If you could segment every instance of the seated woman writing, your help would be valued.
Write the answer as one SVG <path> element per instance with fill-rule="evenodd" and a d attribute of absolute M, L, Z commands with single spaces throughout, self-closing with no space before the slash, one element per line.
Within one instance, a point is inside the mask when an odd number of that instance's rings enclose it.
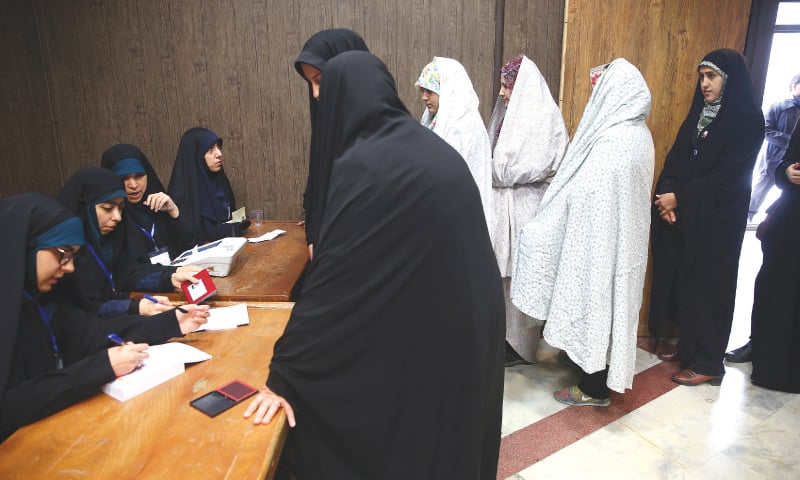
<path fill-rule="evenodd" d="M 174 309 L 147 319 L 140 316 L 121 317 L 113 322 L 100 321 L 66 298 L 58 295 L 52 288 L 66 275 L 74 271 L 74 260 L 84 244 L 83 228 L 79 219 L 52 197 L 36 193 L 31 193 L 0 200 L 0 219 L 6 227 L 0 230 L 0 240 L 4 246 L 0 253 L 5 270 L 4 288 L 0 289 L 0 301 L 7 307 L 0 321 L 0 442 L 4 441 L 17 429 L 47 416 L 98 393 L 100 386 L 134 370 L 147 355 L 148 343 L 159 343 L 194 330 L 206 321 L 208 307 L 192 305 L 185 306 L 187 314 Z M 106 335 L 114 332 L 133 343 L 111 347 Z"/>
<path fill-rule="evenodd" d="M 128 297 L 128 291 L 166 292 L 173 291 L 186 281 L 197 282 L 193 275 L 202 269 L 195 266 L 177 267 L 139 263 L 122 253 L 126 250 L 126 228 L 137 228 L 126 223 L 123 213 L 126 195 L 120 178 L 114 173 L 101 167 L 86 167 L 75 173 L 67 182 L 59 194 L 58 199 L 82 220 L 85 235 L 87 252 L 76 260 L 77 273 L 70 278 L 61 286 L 76 298 L 82 299 L 87 309 L 104 317 L 131 314 L 151 315 L 171 309 L 173 305 L 164 296 L 157 296 L 158 303 L 145 299 L 133 300 Z"/>

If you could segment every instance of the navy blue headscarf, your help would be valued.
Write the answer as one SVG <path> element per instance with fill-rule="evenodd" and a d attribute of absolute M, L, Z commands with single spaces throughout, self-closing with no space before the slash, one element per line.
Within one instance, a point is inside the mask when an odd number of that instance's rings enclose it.
<path fill-rule="evenodd" d="M 35 267 L 33 272 L 34 278 L 29 278 L 31 274 L 28 270 L 28 259 L 36 250 L 64 245 L 83 245 L 83 239 L 81 224 L 68 209 L 52 197 L 39 193 L 28 193 L 0 200 L 0 223 L 4 226 L 0 231 L 0 242 L 3 246 L 2 251 L 2 261 L 4 268 L 4 286 L 0 291 L 0 302 L 4 307 L 4 312 L 0 319 L 0 392 L 5 392 L 15 350 L 21 316 L 23 297 L 23 290 L 31 290 L 30 284 L 36 284 Z"/>
<path fill-rule="evenodd" d="M 119 222 L 114 231 L 104 236 L 100 232 L 95 208 L 97 204 L 110 201 L 116 198 L 127 198 L 120 177 L 105 168 L 97 167 L 86 167 L 79 170 L 68 179 L 58 195 L 58 199 L 69 208 L 82 220 L 85 234 L 88 243 L 101 258 L 107 268 L 112 269 L 121 251 L 125 236 L 125 226 L 123 221 Z"/>
<path fill-rule="evenodd" d="M 230 213 L 235 210 L 235 198 L 229 181 L 223 167 L 219 172 L 211 172 L 207 167 L 204 156 L 215 143 L 222 147 L 222 139 L 213 132 L 205 128 L 195 127 L 186 131 L 181 139 L 168 189 L 169 194 L 180 207 L 183 215 L 187 215 L 195 231 L 196 243 L 201 243 L 207 240 L 203 231 L 203 217 L 213 224 L 218 224 L 230 219 Z"/>

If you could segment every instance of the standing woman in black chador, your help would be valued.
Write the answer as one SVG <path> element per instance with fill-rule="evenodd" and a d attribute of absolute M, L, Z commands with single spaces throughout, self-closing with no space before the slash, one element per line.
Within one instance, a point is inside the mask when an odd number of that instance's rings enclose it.
<path fill-rule="evenodd" d="M 791 393 L 800 393 L 800 371 L 797 367 L 798 352 L 800 352 L 800 253 L 798 249 L 800 245 L 800 128 L 795 126 L 787 151 L 775 171 L 776 185 L 782 190 L 780 198 L 769 214 L 769 227 L 764 230 L 761 238 L 763 262 L 755 283 L 754 298 L 751 326 L 753 368 L 751 378 L 754 384 Z"/>
<path fill-rule="evenodd" d="M 131 371 L 146 357 L 147 343 L 134 343 L 113 347 L 105 335 L 114 332 L 134 342 L 158 343 L 196 329 L 208 315 L 206 306 L 189 306 L 191 313 L 178 313 L 174 310 L 145 320 L 138 316 L 130 316 L 114 322 L 99 322 L 67 299 L 58 296 L 52 289 L 74 270 L 74 260 L 83 255 L 84 235 L 81 223 L 66 207 L 51 197 L 35 192 L 0 200 L 0 242 L 3 246 L 0 256 L 4 270 L 4 282 L 0 292 L 0 303 L 5 307 L 0 320 L 0 443 L 17 429 L 54 413 L 84 399 L 99 393 L 99 386 Z"/>
<path fill-rule="evenodd" d="M 158 304 L 146 299 L 136 300 L 129 298 L 129 291 L 160 292 L 172 292 L 185 281 L 198 282 L 192 275 L 201 269 L 196 266 L 175 267 L 136 262 L 124 253 L 127 230 L 136 227 L 127 223 L 124 215 L 126 196 L 120 177 L 112 171 L 99 167 L 87 167 L 80 170 L 69 178 L 57 198 L 82 220 L 86 241 L 85 254 L 76 259 L 76 273 L 68 278 L 61 287 L 65 288 L 69 294 L 81 299 L 88 310 L 103 317 L 114 317 L 127 314 L 153 315 L 173 308 L 171 303 L 165 296 L 156 296 Z"/>
<path fill-rule="evenodd" d="M 326 201 L 328 180 L 330 175 L 330 166 L 325 164 L 320 157 L 320 153 L 315 150 L 314 133 L 316 129 L 317 119 L 316 115 L 321 73 L 327 61 L 341 53 L 349 51 L 369 51 L 364 41 L 360 35 L 348 29 L 331 29 L 318 32 L 309 38 L 303 47 L 302 51 L 295 62 L 295 69 L 308 83 L 312 136 L 307 183 L 303 202 L 306 234 L 309 251 L 313 257 L 313 247 L 319 234 L 320 223 L 315 216 L 315 210 L 323 209 Z"/>
<path fill-rule="evenodd" d="M 753 166 L 764 137 L 764 118 L 755 98 L 752 82 L 743 56 L 729 48 L 708 53 L 698 65 L 699 77 L 690 112 L 680 128 L 674 144 L 668 154 L 655 191 L 652 226 L 653 278 L 649 319 L 650 330 L 658 338 L 667 319 L 674 319 L 681 329 L 677 352 L 659 355 L 662 360 L 682 363 L 684 370 L 672 377 L 673 381 L 685 385 L 696 385 L 707 382 L 718 386 L 725 372 L 723 359 L 730 332 L 734 308 L 739 256 L 747 219 Z"/>
<path fill-rule="evenodd" d="M 195 127 L 186 131 L 181 138 L 167 193 L 181 209 L 183 215 L 186 215 L 192 226 L 194 235 L 194 243 L 203 243 L 233 236 L 241 236 L 250 224 L 249 220 L 233 223 L 227 223 L 236 209 L 235 197 L 223 167 L 222 156 L 222 139 L 213 132 L 205 128 Z"/>
<path fill-rule="evenodd" d="M 129 257 L 144 263 L 158 262 L 165 264 L 193 246 L 193 232 L 186 215 L 182 215 L 178 205 L 165 192 L 163 185 L 151 164 L 142 151 L 134 145 L 126 144 L 119 144 L 111 147 L 104 152 L 101 158 L 101 165 L 117 174 L 122 179 L 128 202 L 124 213 L 130 220 L 127 233 L 126 252 Z"/>
<path fill-rule="evenodd" d="M 244 412 L 257 423 L 268 423 L 278 408 L 285 408 L 292 427 L 285 447 L 299 480 L 326 478 L 437 479 L 495 479 L 498 460 L 503 387 L 505 315 L 501 280 L 484 217 L 480 195 L 466 163 L 454 149 L 410 115 L 397 95 L 396 84 L 383 63 L 370 53 L 353 51 L 338 55 L 324 67 L 315 136 L 321 159 L 331 166 L 327 205 L 319 213 L 320 230 L 302 296 L 296 303 L 284 334 L 276 343 L 267 384 Z"/>

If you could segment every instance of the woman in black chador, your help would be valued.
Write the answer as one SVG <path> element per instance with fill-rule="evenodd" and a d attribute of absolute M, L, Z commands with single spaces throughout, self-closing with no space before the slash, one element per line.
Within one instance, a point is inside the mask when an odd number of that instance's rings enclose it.
<path fill-rule="evenodd" d="M 244 413 L 256 422 L 269 422 L 277 408 L 285 408 L 292 426 L 286 447 L 298 479 L 341 478 L 424 479 L 495 479 L 499 451 L 504 361 L 504 301 L 500 277 L 483 214 L 479 192 L 465 162 L 454 149 L 410 115 L 398 97 L 394 80 L 378 57 L 365 52 L 346 52 L 330 60 L 323 70 L 314 145 L 331 168 L 326 208 L 315 212 L 322 224 L 303 293 L 296 305 L 283 335 L 276 344 L 267 385 Z"/>
<path fill-rule="evenodd" d="M 127 230 L 137 227 L 127 221 L 123 213 L 126 209 L 125 195 L 121 178 L 112 171 L 99 167 L 86 167 L 79 170 L 69 178 L 57 197 L 82 220 L 86 239 L 85 254 L 76 258 L 76 273 L 67 278 L 59 287 L 64 289 L 66 295 L 81 299 L 88 310 L 103 317 L 112 317 L 128 314 L 154 315 L 174 308 L 166 296 L 156 296 L 158 304 L 144 298 L 139 300 L 131 299 L 128 292 L 133 291 L 156 292 L 172 292 L 186 281 L 198 282 L 193 276 L 201 269 L 195 265 L 178 267 L 138 262 L 129 256 L 126 247 Z"/>
<path fill-rule="evenodd" d="M 228 178 L 223 167 L 222 139 L 213 132 L 205 128 L 195 127 L 186 131 L 181 138 L 168 189 L 169 196 L 180 206 L 182 215 L 186 215 L 193 229 L 195 243 L 204 243 L 226 237 L 241 236 L 250 224 L 249 220 L 227 224 L 236 208 L 235 198 Z"/>
<path fill-rule="evenodd" d="M 752 381 L 757 385 L 793 393 L 800 393 L 800 371 L 797 367 L 798 353 L 800 349 L 800 129 L 795 127 L 787 151 L 775 172 L 776 185 L 782 190 L 780 200 L 769 216 L 769 228 L 763 233 L 762 240 L 763 263 L 756 280 L 752 316 Z"/>
<path fill-rule="evenodd" d="M 744 57 L 732 50 L 722 49 L 707 54 L 698 66 L 699 78 L 690 110 L 667 157 L 656 187 L 652 225 L 653 279 L 649 319 L 651 332 L 658 338 L 667 318 L 676 321 L 681 329 L 677 352 L 659 355 L 662 360 L 682 363 L 684 370 L 672 377 L 673 381 L 687 386 L 709 382 L 718 386 L 724 374 L 723 358 L 730 332 L 734 307 L 739 256 L 746 224 L 753 166 L 764 136 L 764 117 L 756 101 Z"/>
<path fill-rule="evenodd" d="M 331 29 L 318 32 L 308 39 L 295 62 L 295 69 L 308 83 L 312 137 L 307 182 L 303 205 L 305 221 L 306 235 L 310 253 L 313 254 L 313 246 L 319 233 L 319 223 L 314 214 L 315 210 L 324 209 L 327 193 L 327 187 L 330 174 L 330 166 L 326 164 L 319 153 L 315 151 L 314 133 L 316 128 L 317 118 L 316 114 L 319 95 L 319 88 L 322 70 L 328 61 L 341 53 L 349 51 L 369 51 L 364 41 L 360 35 L 348 29 Z"/>
<path fill-rule="evenodd" d="M 131 258 L 144 263 L 158 262 L 165 264 L 193 246 L 193 231 L 186 214 L 182 216 L 179 206 L 165 193 L 165 189 L 151 164 L 142 151 L 134 145 L 126 144 L 117 144 L 106 150 L 101 157 L 101 165 L 117 174 L 122 179 L 127 199 L 125 212 L 130 228 L 127 229 L 126 252 Z"/>
<path fill-rule="evenodd" d="M 157 343 L 190 332 L 206 321 L 208 307 L 191 305 L 187 314 L 173 310 L 146 319 L 137 315 L 118 318 L 113 322 L 99 321 L 75 304 L 72 299 L 60 296 L 53 288 L 74 270 L 74 259 L 86 254 L 82 222 L 63 205 L 51 197 L 36 193 L 29 193 L 0 200 L 0 221 L 4 226 L 0 231 L 0 257 L 4 270 L 3 287 L 0 291 L 0 303 L 5 307 L 0 320 L 0 443 L 17 429 L 54 413 L 84 399 L 99 393 L 99 387 L 119 376 L 131 372 L 146 356 L 147 343 L 131 343 L 121 346 L 113 346 L 106 336 L 113 331 L 133 342 Z"/>

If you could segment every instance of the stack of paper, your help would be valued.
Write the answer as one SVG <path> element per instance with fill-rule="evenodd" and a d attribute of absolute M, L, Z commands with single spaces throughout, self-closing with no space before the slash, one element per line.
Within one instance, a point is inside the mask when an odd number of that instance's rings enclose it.
<path fill-rule="evenodd" d="M 149 358 L 145 359 L 143 366 L 126 375 L 120 377 L 102 387 L 103 392 L 120 401 L 125 401 L 138 395 L 184 372 L 184 363 L 194 363 L 210 359 L 211 355 L 196 348 L 179 342 L 172 342 L 167 344 L 150 346 L 147 351 Z"/>

